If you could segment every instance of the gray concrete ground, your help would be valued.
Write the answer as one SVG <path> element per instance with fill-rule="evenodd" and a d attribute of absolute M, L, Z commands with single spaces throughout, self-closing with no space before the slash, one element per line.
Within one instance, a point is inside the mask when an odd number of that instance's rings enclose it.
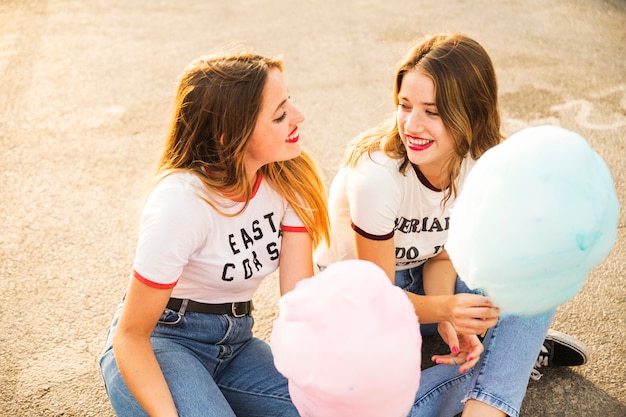
<path fill-rule="evenodd" d="M 349 0 L 344 1 L 242 0 L 225 1 L 195 0 L 0 0 L 0 352 L 0 416 L 112 416 L 96 365 L 109 321 L 127 282 L 134 250 L 138 210 L 167 126 L 177 75 L 189 61 L 225 41 L 242 41 L 269 55 L 283 54 L 292 98 L 308 118 L 302 127 L 303 143 L 320 162 L 328 181 L 333 176 L 346 142 L 393 110 L 390 96 L 393 68 L 412 41 L 423 33 L 446 30 L 461 31 L 479 40 L 491 54 L 498 72 L 506 134 L 530 125 L 555 124 L 581 133 L 607 161 L 614 178 L 622 209 L 626 204 L 626 3 L 622 0 L 399 1 Z M 589 277 L 581 292 L 558 311 L 553 327 L 582 339 L 591 351 L 591 362 L 579 368 L 549 370 L 539 382 L 531 382 L 523 408 L 523 416 L 626 416 L 626 302 L 626 222 L 622 211 L 617 244 L 607 259 Z M 267 338 L 276 312 L 276 277 L 268 278 L 257 296 L 257 334 Z"/>

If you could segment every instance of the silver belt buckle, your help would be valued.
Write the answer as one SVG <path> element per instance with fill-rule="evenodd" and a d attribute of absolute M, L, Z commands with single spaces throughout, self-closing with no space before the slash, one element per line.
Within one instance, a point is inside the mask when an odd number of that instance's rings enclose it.
<path fill-rule="evenodd" d="M 232 316 L 236 318 L 244 317 L 247 314 L 238 314 L 236 311 L 236 307 L 237 303 L 233 302 L 232 304 L 231 302 L 231 308 Z"/>

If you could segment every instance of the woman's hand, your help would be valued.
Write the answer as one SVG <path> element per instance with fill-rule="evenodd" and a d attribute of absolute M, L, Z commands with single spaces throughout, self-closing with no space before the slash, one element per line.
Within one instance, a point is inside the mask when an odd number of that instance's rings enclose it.
<path fill-rule="evenodd" d="M 458 336 L 456 331 L 451 323 L 447 321 L 443 321 L 438 323 L 438 333 L 446 343 L 453 354 L 458 354 L 460 351 Z"/>
<path fill-rule="evenodd" d="M 494 306 L 490 300 L 483 296 L 475 294 L 457 294 L 449 298 L 448 305 L 448 321 L 453 325 L 456 332 L 471 335 L 483 334 L 489 328 L 494 326 L 499 319 L 500 309 Z"/>
<path fill-rule="evenodd" d="M 476 335 L 469 335 L 461 333 L 454 334 L 453 329 L 451 324 L 447 322 L 443 322 L 439 324 L 439 332 L 446 343 L 450 346 L 452 353 L 445 355 L 433 355 L 431 360 L 437 364 L 460 365 L 459 370 L 462 373 L 466 372 L 476 364 L 480 358 L 480 354 L 484 351 L 484 347 Z M 457 346 L 447 339 L 453 334 L 452 338 L 457 344 Z"/>

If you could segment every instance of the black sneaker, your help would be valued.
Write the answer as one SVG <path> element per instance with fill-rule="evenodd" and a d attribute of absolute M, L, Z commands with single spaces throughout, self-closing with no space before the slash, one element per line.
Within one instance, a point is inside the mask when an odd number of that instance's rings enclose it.
<path fill-rule="evenodd" d="M 584 344 L 580 341 L 566 334 L 559 332 L 550 329 L 545 339 L 542 347 L 530 376 L 534 380 L 539 380 L 543 374 L 538 371 L 541 367 L 579 366 L 585 364 L 588 359 L 588 351 Z"/>

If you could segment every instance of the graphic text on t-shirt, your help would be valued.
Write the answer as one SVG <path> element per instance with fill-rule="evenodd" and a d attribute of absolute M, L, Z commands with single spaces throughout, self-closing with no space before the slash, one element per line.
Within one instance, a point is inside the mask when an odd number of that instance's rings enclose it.
<path fill-rule="evenodd" d="M 263 240 L 265 245 L 264 249 L 269 256 L 269 260 L 273 261 L 279 258 L 279 241 L 282 235 L 279 227 L 275 224 L 273 218 L 274 212 L 263 215 L 262 219 L 257 219 L 253 220 L 249 228 L 242 228 L 236 233 L 229 234 L 227 238 L 229 246 L 233 255 L 237 255 L 242 252 L 248 255 L 247 257 L 237 263 L 226 263 L 223 268 L 222 277 L 222 281 L 233 281 L 236 275 L 243 276 L 244 279 L 249 279 L 257 272 L 261 270 L 263 266 L 256 251 L 250 249 L 259 241 Z M 272 240 L 271 234 L 275 236 Z"/>
<path fill-rule="evenodd" d="M 441 232 L 449 229 L 449 217 L 446 217 L 440 220 L 439 218 L 435 217 L 431 219 L 429 217 L 409 219 L 404 217 L 396 218 L 394 229 L 400 232 L 405 233 L 435 232 Z"/>

